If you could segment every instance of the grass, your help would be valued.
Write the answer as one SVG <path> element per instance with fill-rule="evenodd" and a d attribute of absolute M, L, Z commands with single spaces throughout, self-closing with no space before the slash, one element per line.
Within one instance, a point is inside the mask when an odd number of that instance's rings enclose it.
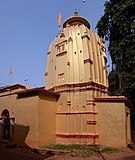
<path fill-rule="evenodd" d="M 80 153 L 87 155 L 85 156 L 99 155 L 99 153 L 114 153 L 120 151 L 116 148 L 111 147 L 99 146 L 95 146 L 81 145 L 77 144 L 69 145 L 56 144 L 52 144 L 52 145 L 45 146 L 45 148 L 55 150 L 71 151 L 77 151 L 82 152 Z"/>
<path fill-rule="evenodd" d="M 52 145 L 45 146 L 45 148 L 49 149 L 58 150 L 65 150 L 70 151 L 75 150 L 79 150 L 83 147 L 82 146 L 77 144 L 69 145 L 56 144 L 52 144 Z"/>
<path fill-rule="evenodd" d="M 102 151 L 104 153 L 114 153 L 120 151 L 118 148 L 106 147 L 104 147 Z"/>

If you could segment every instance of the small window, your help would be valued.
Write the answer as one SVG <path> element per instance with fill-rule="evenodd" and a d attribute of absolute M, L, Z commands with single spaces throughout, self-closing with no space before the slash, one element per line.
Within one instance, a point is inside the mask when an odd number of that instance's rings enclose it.
<path fill-rule="evenodd" d="M 57 52 L 63 52 L 65 49 L 65 44 L 63 43 L 58 46 L 57 47 Z"/>
<path fill-rule="evenodd" d="M 64 81 L 65 77 L 64 73 L 60 73 L 62 74 L 58 74 L 58 81 Z"/>

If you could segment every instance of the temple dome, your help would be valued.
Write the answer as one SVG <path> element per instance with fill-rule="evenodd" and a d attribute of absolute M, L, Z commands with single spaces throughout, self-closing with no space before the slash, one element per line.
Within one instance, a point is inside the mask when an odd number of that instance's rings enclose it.
<path fill-rule="evenodd" d="M 80 25 L 83 24 L 88 28 L 90 29 L 90 25 L 88 21 L 83 17 L 78 16 L 78 13 L 76 12 L 75 11 L 74 16 L 68 18 L 68 20 L 67 18 L 63 24 L 63 28 L 66 28 L 67 25 L 71 25 L 70 26 L 78 24 Z"/>
<path fill-rule="evenodd" d="M 103 93 L 108 94 L 107 88 L 108 88 L 107 72 L 106 67 L 106 51 L 102 39 L 90 28 L 90 24 L 85 18 L 78 16 L 77 11 L 73 16 L 68 18 L 63 24 L 63 28 L 58 35 L 53 41 L 50 46 L 48 50 L 48 58 L 45 77 L 46 87 L 48 89 L 52 89 L 56 92 L 59 92 L 61 89 L 66 91 L 68 86 L 68 89 L 73 90 L 72 86 L 78 86 L 83 90 L 85 86 L 91 90 L 96 90 L 97 95 L 105 94 Z"/>

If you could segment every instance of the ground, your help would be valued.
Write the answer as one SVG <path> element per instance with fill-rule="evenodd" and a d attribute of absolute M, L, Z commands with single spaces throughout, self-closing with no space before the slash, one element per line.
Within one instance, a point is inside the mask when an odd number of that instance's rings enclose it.
<path fill-rule="evenodd" d="M 50 160 L 135 160 L 135 151 L 130 149 L 125 150 L 114 153 L 109 154 L 105 153 L 100 154 L 96 156 L 87 156 L 83 153 L 81 151 L 63 152 L 53 151 L 48 150 L 32 149 L 26 147 L 22 147 L 10 148 L 5 148 L 5 145 L 3 148 L 3 145 L 0 145 L 0 160 L 9 160 L 7 159 L 14 160 Z"/>

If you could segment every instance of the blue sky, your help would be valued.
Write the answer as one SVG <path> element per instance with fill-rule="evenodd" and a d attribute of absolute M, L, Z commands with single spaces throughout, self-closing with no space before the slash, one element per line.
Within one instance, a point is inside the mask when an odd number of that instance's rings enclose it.
<path fill-rule="evenodd" d="M 58 12 L 60 11 L 62 15 L 62 21 L 73 15 L 74 11 L 80 7 L 82 0 L 0 0 L 0 86 L 7 85 L 11 85 L 13 80 L 14 85 L 17 83 L 22 84 L 26 84 L 32 87 L 37 87 L 44 86 L 44 75 L 46 66 L 47 58 L 47 53 L 49 46 L 53 40 L 58 34 L 59 30 L 57 26 L 58 16 Z M 92 29 L 95 30 L 96 24 L 104 12 L 104 6 L 105 0 L 86 0 L 81 9 L 78 15 L 85 17 L 90 23 Z M 10 66 L 12 66 L 12 73 L 13 71 L 12 78 L 9 74 Z"/>

